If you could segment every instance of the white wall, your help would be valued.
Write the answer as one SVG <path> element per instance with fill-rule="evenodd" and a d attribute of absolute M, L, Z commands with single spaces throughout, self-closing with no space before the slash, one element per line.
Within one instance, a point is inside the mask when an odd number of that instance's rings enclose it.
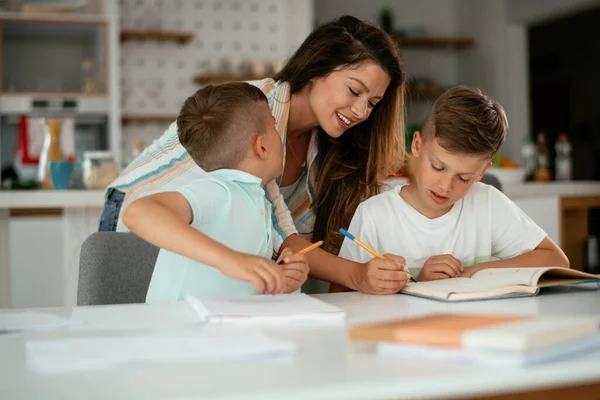
<path fill-rule="evenodd" d="M 183 102 L 200 87 L 192 81 L 196 74 L 224 72 L 221 67 L 224 60 L 230 62 L 232 68 L 237 69 L 242 62 L 264 61 L 277 63 L 286 60 L 313 29 L 313 0 L 255 0 L 251 1 L 225 0 L 170 1 L 162 0 L 122 0 L 119 7 L 121 27 L 125 29 L 159 29 L 191 32 L 194 36 L 191 41 L 183 45 L 167 42 L 149 41 L 127 41 L 120 45 L 120 84 L 122 113 L 136 115 L 172 115 L 174 120 Z M 165 131 L 169 123 L 129 124 L 122 129 L 126 159 L 135 140 L 142 140 L 147 146 Z"/>
<path fill-rule="evenodd" d="M 509 23 L 507 16 L 507 2 L 501 1 L 459 0 L 457 4 L 457 23 L 459 35 L 473 36 L 476 42 L 475 48 L 458 56 L 459 81 L 480 88 L 503 106 L 506 112 L 510 127 L 509 133 L 502 151 L 511 158 L 519 162 L 521 161 L 520 148 L 524 138 L 530 131 L 527 38 L 526 27 Z"/>

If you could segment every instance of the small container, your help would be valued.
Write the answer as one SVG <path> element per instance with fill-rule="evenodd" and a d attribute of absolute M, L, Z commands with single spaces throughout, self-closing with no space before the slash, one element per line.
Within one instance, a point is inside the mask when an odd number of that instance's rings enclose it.
<path fill-rule="evenodd" d="M 83 179 L 83 183 L 87 189 L 104 189 L 118 176 L 118 170 L 114 161 L 113 154 L 109 151 L 89 151 L 83 153 L 83 161 L 82 165 Z"/>

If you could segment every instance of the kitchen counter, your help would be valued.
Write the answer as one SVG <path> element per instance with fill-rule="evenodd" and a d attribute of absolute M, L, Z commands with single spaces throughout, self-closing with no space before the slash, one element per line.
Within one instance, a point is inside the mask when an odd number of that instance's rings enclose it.
<path fill-rule="evenodd" d="M 582 181 L 560 182 L 553 181 L 551 182 L 538 183 L 534 182 L 502 183 L 502 192 L 512 199 L 527 197 L 549 196 L 570 197 L 593 196 L 600 196 L 600 181 Z M 385 181 L 385 185 L 390 188 L 400 184 L 407 184 L 407 178 L 393 178 Z"/>
<path fill-rule="evenodd" d="M 0 209 L 23 208 L 102 208 L 104 205 L 104 190 L 68 190 L 64 191 L 42 190 L 23 190 L 19 191 L 0 191 Z"/>
<path fill-rule="evenodd" d="M 547 196 L 573 197 L 586 196 L 600 196 L 600 181 L 573 181 L 571 182 L 546 182 L 542 183 L 528 182 L 509 184 L 504 184 L 502 188 L 504 193 L 510 198 L 524 197 Z"/>

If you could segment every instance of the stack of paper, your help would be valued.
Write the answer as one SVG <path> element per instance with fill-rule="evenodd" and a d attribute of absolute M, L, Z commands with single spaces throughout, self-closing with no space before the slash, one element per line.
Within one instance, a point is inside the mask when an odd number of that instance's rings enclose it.
<path fill-rule="evenodd" d="M 298 294 L 262 295 L 234 298 L 203 298 L 189 297 L 188 301 L 194 308 L 202 320 L 210 322 L 227 322 L 240 323 L 255 321 L 269 321 L 274 322 L 336 320 L 341 320 L 345 319 L 345 313 L 342 309 L 302 293 Z"/>
<path fill-rule="evenodd" d="M 140 363 L 159 363 L 192 362 L 204 360 L 258 360 L 290 357 L 296 352 L 297 346 L 294 342 L 272 338 L 258 331 L 241 330 L 233 330 L 222 327 L 211 327 L 207 326 L 196 330 L 169 334 L 140 334 L 106 337 L 89 337 L 29 340 L 26 345 L 26 355 L 29 367 L 33 370 L 46 373 L 60 373 L 87 370 L 109 369 L 123 364 Z"/>
<path fill-rule="evenodd" d="M 46 313 L 29 311 L 8 311 L 0 313 L 0 333 L 32 331 L 57 329 L 67 327 L 73 324 L 70 319 Z"/>

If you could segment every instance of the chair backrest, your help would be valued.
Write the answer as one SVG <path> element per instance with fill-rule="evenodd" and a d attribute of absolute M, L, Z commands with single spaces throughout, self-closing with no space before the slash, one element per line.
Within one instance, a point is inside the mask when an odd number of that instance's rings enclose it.
<path fill-rule="evenodd" d="M 96 232 L 89 236 L 82 245 L 80 256 L 78 294 L 77 305 L 84 305 L 139 303 L 144 303 L 159 249 L 131 233 L 103 232 Z"/>
<path fill-rule="evenodd" d="M 502 186 L 499 179 L 495 176 L 491 174 L 484 174 L 481 180 L 479 180 L 483 183 L 490 185 L 494 187 L 500 191 L 502 191 Z"/>

